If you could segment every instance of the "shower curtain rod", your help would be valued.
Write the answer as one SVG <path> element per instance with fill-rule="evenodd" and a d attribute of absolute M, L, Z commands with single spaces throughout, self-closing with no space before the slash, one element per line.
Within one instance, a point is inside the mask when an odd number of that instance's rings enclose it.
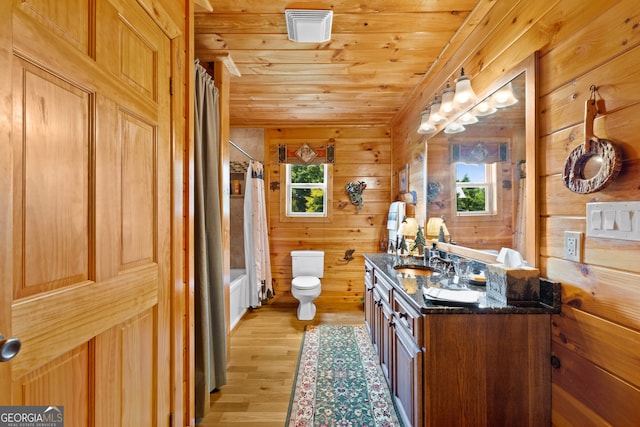
<path fill-rule="evenodd" d="M 243 154 L 252 160 L 257 161 L 259 161 L 252 156 L 239 146 L 233 142 L 234 141 L 229 140 L 229 143 L 235 148 Z"/>

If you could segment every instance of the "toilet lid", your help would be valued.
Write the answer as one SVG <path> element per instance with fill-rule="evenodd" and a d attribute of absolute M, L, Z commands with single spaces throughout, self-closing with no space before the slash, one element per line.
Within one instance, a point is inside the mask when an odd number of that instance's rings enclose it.
<path fill-rule="evenodd" d="M 312 288 L 316 286 L 320 285 L 320 280 L 318 277 L 310 276 L 299 276 L 292 279 L 292 285 L 300 289 Z"/>

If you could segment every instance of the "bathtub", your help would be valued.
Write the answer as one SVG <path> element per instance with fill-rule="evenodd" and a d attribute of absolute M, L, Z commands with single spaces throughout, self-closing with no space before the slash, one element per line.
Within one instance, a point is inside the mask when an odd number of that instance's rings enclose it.
<path fill-rule="evenodd" d="M 230 288 L 230 300 L 229 315 L 230 320 L 229 331 L 233 330 L 239 321 L 247 311 L 247 290 L 248 282 L 246 273 L 244 269 L 234 269 L 231 269 L 230 280 L 231 278 Z"/>

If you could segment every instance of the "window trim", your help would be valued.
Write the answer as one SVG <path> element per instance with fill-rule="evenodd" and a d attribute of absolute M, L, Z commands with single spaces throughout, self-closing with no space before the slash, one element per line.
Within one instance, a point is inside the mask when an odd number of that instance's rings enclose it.
<path fill-rule="evenodd" d="M 457 182 L 457 164 L 466 164 L 463 162 L 455 162 L 453 165 L 453 171 L 455 190 L 453 194 L 454 200 L 453 206 L 455 206 L 456 216 L 461 217 L 483 217 L 496 216 L 498 213 L 498 203 L 499 193 L 497 189 L 498 180 L 497 163 L 492 163 L 484 164 L 485 168 L 485 182 Z M 458 189 L 463 187 L 468 188 L 485 188 L 485 211 L 458 211 L 457 204 L 457 197 Z"/>
<path fill-rule="evenodd" d="M 324 186 L 325 188 L 325 196 L 324 203 L 326 210 L 323 215 L 303 213 L 298 213 L 294 215 L 289 215 L 290 199 L 290 172 L 289 164 L 280 164 L 280 176 L 284 178 L 280 190 L 280 222 L 331 222 L 333 213 L 332 205 L 333 179 L 333 165 L 329 163 L 317 163 L 324 165 L 326 181 Z"/>

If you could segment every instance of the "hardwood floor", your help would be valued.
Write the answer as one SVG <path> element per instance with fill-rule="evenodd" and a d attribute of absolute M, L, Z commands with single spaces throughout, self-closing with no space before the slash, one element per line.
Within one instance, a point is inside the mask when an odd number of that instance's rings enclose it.
<path fill-rule="evenodd" d="M 364 313 L 361 305 L 347 304 L 319 308 L 313 321 L 299 321 L 296 317 L 296 305 L 274 303 L 247 313 L 231 334 L 230 358 L 228 362 L 227 384 L 211 395 L 212 401 L 209 412 L 198 426 L 203 427 L 246 426 L 257 427 L 284 426 L 286 418 L 304 329 L 307 324 L 364 324 Z"/>

